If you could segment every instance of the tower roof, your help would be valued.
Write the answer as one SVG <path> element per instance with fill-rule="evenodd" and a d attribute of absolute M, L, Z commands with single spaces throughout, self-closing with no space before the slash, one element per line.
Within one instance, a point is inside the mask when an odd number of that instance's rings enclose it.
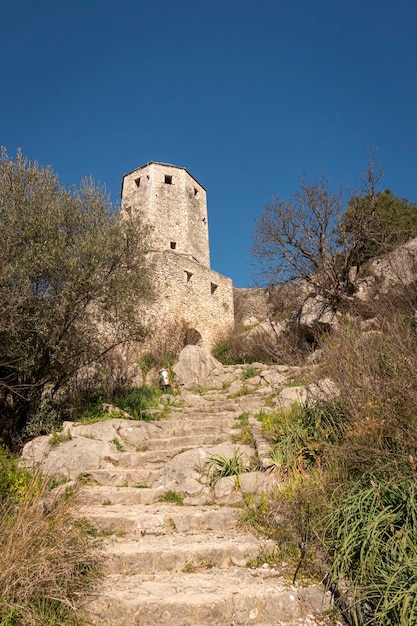
<path fill-rule="evenodd" d="M 166 163 L 150 161 L 145 164 L 139 167 L 134 169 L 127 173 L 123 176 L 122 185 L 122 191 L 123 189 L 123 181 L 125 177 L 130 175 L 135 172 L 137 172 L 146 167 L 153 164 L 167 167 L 174 168 L 185 171 L 200 187 L 206 191 L 205 187 L 184 167 Z"/>

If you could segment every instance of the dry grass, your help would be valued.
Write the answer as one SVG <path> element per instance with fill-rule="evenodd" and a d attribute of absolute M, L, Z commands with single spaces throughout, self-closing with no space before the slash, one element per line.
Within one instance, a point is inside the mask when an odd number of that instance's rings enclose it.
<path fill-rule="evenodd" d="M 347 466 L 357 472 L 383 470 L 398 468 L 410 468 L 410 457 L 414 457 L 417 438 L 417 424 L 415 418 L 417 411 L 417 339 L 414 312 L 406 309 L 394 309 L 390 306 L 382 307 L 380 302 L 379 326 L 381 330 L 364 333 L 352 323 L 347 324 L 339 335 L 329 338 L 323 348 L 323 373 L 331 376 L 340 390 L 343 403 L 351 424 L 345 449 Z"/>
<path fill-rule="evenodd" d="M 6 501 L 2 507 L 0 521 L 0 611 L 1 623 L 5 625 L 25 625 L 82 624 L 77 607 L 80 601 L 86 593 L 89 583 L 99 575 L 99 562 L 98 551 L 74 514 L 76 503 L 73 496 L 68 494 L 52 499 L 48 493 L 46 483 L 40 484 L 39 478 L 35 476 L 21 501 Z"/>
<path fill-rule="evenodd" d="M 169 367 L 173 364 L 181 351 L 187 344 L 197 344 L 200 338 L 197 332 L 187 323 L 181 319 L 166 321 L 162 324 L 155 325 L 150 332 L 145 342 L 138 352 L 137 357 L 143 374 L 146 378 L 148 371 L 154 368 L 158 369 Z"/>
<path fill-rule="evenodd" d="M 214 357 L 224 364 L 250 363 L 257 362 L 269 364 L 278 363 L 282 364 L 301 365 L 305 363 L 306 359 L 311 353 L 311 348 L 307 342 L 300 338 L 290 329 L 281 329 L 268 322 L 264 322 L 264 324 L 248 331 L 242 327 L 237 326 L 232 333 L 217 344 L 212 351 Z"/>

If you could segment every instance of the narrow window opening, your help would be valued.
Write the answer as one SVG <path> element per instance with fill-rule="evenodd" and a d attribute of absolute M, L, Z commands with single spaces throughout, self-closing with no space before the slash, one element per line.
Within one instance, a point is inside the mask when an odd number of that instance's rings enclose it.
<path fill-rule="evenodd" d="M 190 272 L 186 271 L 185 274 L 186 272 L 186 279 L 187 283 L 190 281 L 193 274 Z"/>
<path fill-rule="evenodd" d="M 211 294 L 214 294 L 218 287 L 219 286 L 213 283 L 211 283 Z"/>
<path fill-rule="evenodd" d="M 173 250 L 177 249 L 176 248 L 176 243 L 175 241 L 171 241 L 170 244 L 170 248 Z"/>
<path fill-rule="evenodd" d="M 168 175 L 165 175 L 165 184 L 172 184 L 172 176 Z"/>
<path fill-rule="evenodd" d="M 204 217 L 203 216 L 202 221 L 205 225 L 206 223 L 206 218 Z"/>
<path fill-rule="evenodd" d="M 194 196 L 197 196 L 198 194 L 198 189 L 194 187 Z"/>
<path fill-rule="evenodd" d="M 134 181 L 137 188 L 140 187 L 141 182 L 141 178 L 139 177 L 134 180 L 136 181 Z"/>

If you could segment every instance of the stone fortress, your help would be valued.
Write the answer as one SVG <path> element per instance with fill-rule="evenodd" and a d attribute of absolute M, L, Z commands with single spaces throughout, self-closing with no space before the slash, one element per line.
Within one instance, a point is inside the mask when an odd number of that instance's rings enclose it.
<path fill-rule="evenodd" d="M 206 190 L 185 168 L 156 162 L 149 162 L 123 176 L 122 186 L 122 210 L 129 208 L 132 215 L 140 213 L 151 227 L 150 249 L 155 266 L 155 274 L 157 286 L 157 300 L 147 312 L 153 323 L 155 330 L 162 326 L 169 327 L 181 322 L 187 329 L 185 343 L 197 344 L 209 349 L 233 328 L 234 322 L 233 289 L 232 280 L 210 269 L 210 258 Z"/>

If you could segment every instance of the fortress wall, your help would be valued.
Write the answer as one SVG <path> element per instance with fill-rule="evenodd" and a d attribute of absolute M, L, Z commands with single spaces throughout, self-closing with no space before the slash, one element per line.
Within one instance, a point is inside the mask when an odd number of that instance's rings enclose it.
<path fill-rule="evenodd" d="M 239 321 L 243 321 L 254 317 L 261 319 L 266 319 L 271 311 L 270 297 L 269 290 L 265 288 L 234 288 L 234 302 L 236 318 Z"/>
<path fill-rule="evenodd" d="M 212 270 L 203 267 L 194 261 L 180 255 L 168 251 L 153 254 L 159 297 L 156 304 L 148 313 L 155 327 L 164 323 L 168 324 L 179 321 L 184 321 L 191 328 L 195 329 L 201 336 L 199 344 L 209 349 L 226 334 L 233 329 L 234 323 L 233 292 L 231 279 L 225 277 Z"/>

